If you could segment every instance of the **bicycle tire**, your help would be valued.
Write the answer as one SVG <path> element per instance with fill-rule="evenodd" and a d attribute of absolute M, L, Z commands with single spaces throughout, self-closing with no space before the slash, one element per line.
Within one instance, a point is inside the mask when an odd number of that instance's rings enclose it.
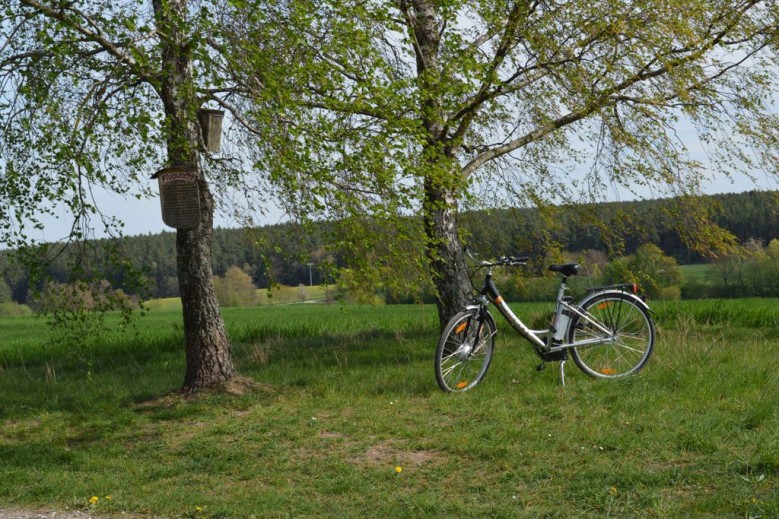
<path fill-rule="evenodd" d="M 644 367 L 653 351 L 655 338 L 655 327 L 647 307 L 633 295 L 617 292 L 607 292 L 595 296 L 583 302 L 580 308 L 591 316 L 612 333 L 609 337 L 582 317 L 575 316 L 570 323 L 568 335 L 569 343 L 587 339 L 604 338 L 604 343 L 596 345 L 571 348 L 571 355 L 577 366 L 589 376 L 602 379 L 616 379 L 636 373 Z"/>
<path fill-rule="evenodd" d="M 462 311 L 455 315 L 447 324 L 443 331 L 436 350 L 435 361 L 435 374 L 438 385 L 444 392 L 462 392 L 473 388 L 484 378 L 491 363 L 494 347 L 494 339 L 497 328 L 493 318 L 488 312 L 481 316 L 479 310 L 475 308 Z"/>

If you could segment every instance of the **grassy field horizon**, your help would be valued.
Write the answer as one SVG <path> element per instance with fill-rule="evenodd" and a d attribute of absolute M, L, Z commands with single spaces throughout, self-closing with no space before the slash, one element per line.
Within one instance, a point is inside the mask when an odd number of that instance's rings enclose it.
<path fill-rule="evenodd" d="M 169 517 L 545 517 L 779 517 L 779 412 L 775 403 L 779 380 L 779 300 L 753 300 L 654 303 L 659 338 L 653 358 L 637 377 L 607 383 L 588 378 L 569 363 L 565 387 L 560 386 L 556 368 L 536 372 L 537 357 L 501 322 L 493 365 L 482 385 L 460 396 L 439 392 L 431 370 L 438 324 L 434 306 L 298 305 L 223 309 L 239 372 L 262 385 L 242 396 L 207 392 L 186 396 L 175 394 L 183 378 L 181 312 L 154 308 L 132 330 L 106 332 L 75 345 L 57 342 L 38 317 L 0 318 L 0 508 L 77 509 L 93 514 Z M 543 315 L 549 304 L 517 304 L 520 315 Z"/>

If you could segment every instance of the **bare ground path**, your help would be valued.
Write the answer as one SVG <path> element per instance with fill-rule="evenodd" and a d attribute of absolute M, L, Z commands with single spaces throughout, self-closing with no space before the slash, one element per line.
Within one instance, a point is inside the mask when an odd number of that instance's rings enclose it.
<path fill-rule="evenodd" d="M 86 511 L 71 510 L 61 511 L 24 510 L 20 509 L 10 509 L 0 508 L 0 519 L 96 519 L 101 516 L 94 515 Z"/>
<path fill-rule="evenodd" d="M 22 509 L 0 508 L 0 519 L 109 519 L 118 517 L 124 519 L 162 519 L 156 516 L 143 516 L 126 514 L 114 515 L 109 515 L 95 514 L 87 510 L 61 510 L 57 511 L 43 510 L 32 510 Z"/>

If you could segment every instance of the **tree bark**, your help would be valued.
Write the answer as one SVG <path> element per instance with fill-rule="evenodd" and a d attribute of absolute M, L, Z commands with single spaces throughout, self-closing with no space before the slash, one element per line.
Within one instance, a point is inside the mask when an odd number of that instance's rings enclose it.
<path fill-rule="evenodd" d="M 190 390 L 221 386 L 236 375 L 228 340 L 214 290 L 211 260 L 214 202 L 205 178 L 201 174 L 199 179 L 200 217 L 197 228 L 177 231 L 177 270 L 182 303 L 185 338 L 186 370 L 183 387 Z M 184 165 L 199 172 L 199 151 L 200 131 L 197 116 L 198 102 L 192 70 L 191 45 L 182 29 L 186 24 L 180 23 L 187 18 L 187 0 L 154 0 L 153 4 L 158 27 L 163 35 L 161 40 L 162 70 L 158 89 L 164 106 L 168 131 L 167 149 L 169 165 Z"/>
<path fill-rule="evenodd" d="M 211 262 L 211 248 L 213 228 L 213 200 L 206 183 L 201 180 L 200 187 L 201 219 L 197 228 L 190 230 L 178 230 L 176 240 L 178 277 L 182 303 L 185 336 L 186 370 L 183 387 L 190 389 L 221 386 L 237 373 L 231 358 L 230 346 L 214 290 Z"/>
<path fill-rule="evenodd" d="M 425 183 L 424 222 L 427 244 L 426 250 L 436 292 L 436 300 L 441 330 L 447 323 L 471 298 L 471 283 L 467 273 L 463 251 L 458 231 L 457 218 L 457 200 L 445 188 L 437 187 L 429 178 Z"/>
<path fill-rule="evenodd" d="M 415 48 L 418 75 L 423 92 L 420 109 L 427 140 L 423 154 L 425 167 L 423 212 L 427 244 L 426 253 L 436 291 L 436 299 L 441 329 L 470 300 L 471 286 L 465 266 L 462 246 L 459 237 L 457 221 L 457 191 L 461 186 L 463 178 L 453 157 L 453 150 L 447 146 L 448 132 L 445 122 L 444 104 L 441 94 L 441 73 L 439 57 L 443 25 L 435 3 L 428 0 L 412 0 L 410 5 L 404 4 L 404 12 L 411 6 L 414 15 L 409 17 Z"/>

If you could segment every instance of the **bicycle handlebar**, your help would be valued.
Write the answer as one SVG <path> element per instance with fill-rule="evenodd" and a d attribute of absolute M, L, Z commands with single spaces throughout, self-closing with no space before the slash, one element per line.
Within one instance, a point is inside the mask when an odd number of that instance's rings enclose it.
<path fill-rule="evenodd" d="M 511 256 L 502 256 L 494 261 L 489 261 L 479 260 L 473 256 L 469 248 L 465 248 L 465 252 L 474 262 L 478 262 L 480 266 L 486 267 L 501 266 L 510 266 L 525 265 L 530 259 L 529 257 Z"/>
<path fill-rule="evenodd" d="M 492 263 L 493 266 L 510 266 L 525 265 L 529 261 L 530 257 L 509 256 L 507 257 L 500 257 L 497 261 Z"/>

